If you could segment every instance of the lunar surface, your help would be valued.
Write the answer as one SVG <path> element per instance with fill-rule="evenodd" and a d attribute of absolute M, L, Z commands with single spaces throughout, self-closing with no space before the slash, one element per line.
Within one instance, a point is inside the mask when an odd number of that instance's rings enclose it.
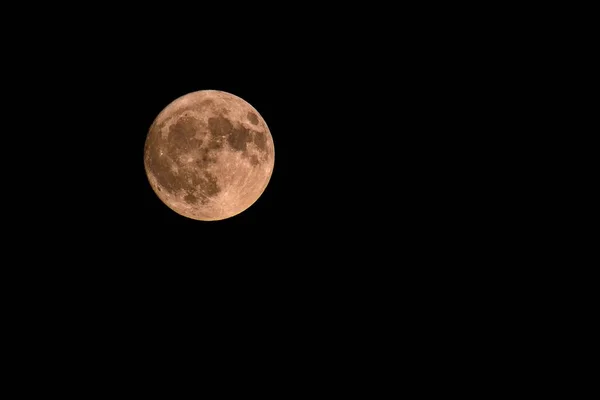
<path fill-rule="evenodd" d="M 213 90 L 202 90 L 185 95 L 175 100 L 161 111 L 150 127 L 145 143 L 144 156 L 145 170 L 151 186 L 161 201 L 178 214 L 197 220 L 212 221 L 227 219 L 246 210 L 262 195 L 271 177 L 274 166 L 274 144 L 269 128 L 257 110 L 244 100 L 230 93 Z"/>

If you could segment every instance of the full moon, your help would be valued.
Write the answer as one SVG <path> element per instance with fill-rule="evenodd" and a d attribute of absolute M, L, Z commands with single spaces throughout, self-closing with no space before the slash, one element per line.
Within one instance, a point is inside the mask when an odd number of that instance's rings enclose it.
<path fill-rule="evenodd" d="M 171 209 L 181 215 L 195 220 L 212 221 L 227 219 L 243 212 L 256 202 L 268 185 L 274 166 L 274 144 L 269 128 L 257 110 L 243 99 L 227 92 L 212 90 L 201 90 L 179 97 L 164 108 L 154 120 L 147 135 L 144 151 L 144 162 L 146 174 L 150 184 L 159 199 Z"/>

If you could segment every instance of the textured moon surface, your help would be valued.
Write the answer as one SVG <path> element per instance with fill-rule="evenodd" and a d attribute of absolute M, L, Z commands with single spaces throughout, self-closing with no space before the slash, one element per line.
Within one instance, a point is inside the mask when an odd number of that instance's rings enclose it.
<path fill-rule="evenodd" d="M 244 211 L 257 201 L 268 185 L 274 166 L 274 144 L 269 128 L 257 110 L 244 100 L 227 92 L 212 90 L 202 90 L 185 95 L 175 100 L 162 110 L 151 125 L 145 142 L 144 155 L 145 171 L 151 186 L 161 201 L 178 214 L 197 220 L 210 221 L 227 219 Z"/>

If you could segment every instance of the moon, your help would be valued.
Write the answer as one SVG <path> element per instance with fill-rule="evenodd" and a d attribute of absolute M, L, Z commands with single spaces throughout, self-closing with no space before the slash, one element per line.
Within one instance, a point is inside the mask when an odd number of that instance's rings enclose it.
<path fill-rule="evenodd" d="M 214 90 L 201 90 L 181 96 L 166 106 L 153 121 L 146 138 L 144 150 L 144 166 L 149 183 L 160 200 L 171 209 L 182 216 L 201 221 L 214 221 L 226 219 L 242 213 L 258 200 L 268 185 L 274 168 L 274 145 L 271 133 L 265 121 L 256 109 L 243 99 L 230 93 Z"/>

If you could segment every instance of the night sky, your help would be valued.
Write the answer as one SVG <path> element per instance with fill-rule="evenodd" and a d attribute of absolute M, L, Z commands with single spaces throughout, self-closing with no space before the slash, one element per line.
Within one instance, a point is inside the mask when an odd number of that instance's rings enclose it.
<path fill-rule="evenodd" d="M 132 286 L 137 279 L 186 285 L 236 282 L 275 287 L 282 291 L 314 284 L 353 290 L 359 281 L 391 285 L 393 274 L 426 274 L 418 265 L 435 265 L 472 246 L 490 213 L 485 209 L 480 219 L 463 217 L 484 204 L 487 194 L 477 188 L 486 180 L 477 164 L 468 163 L 472 157 L 486 158 L 481 119 L 486 105 L 479 99 L 485 84 L 465 84 L 477 71 L 470 61 L 473 53 L 461 37 L 450 37 L 443 25 L 426 24 L 431 14 L 423 13 L 420 22 L 405 14 L 400 20 L 382 22 L 316 13 L 310 18 L 265 20 L 258 30 L 246 25 L 212 30 L 200 24 L 144 25 L 146 19 L 131 27 L 127 19 L 100 26 L 81 20 L 77 29 L 42 37 L 34 45 L 51 51 L 51 57 L 40 51 L 34 55 L 44 67 L 27 79 L 45 107 L 44 123 L 38 149 L 53 148 L 40 154 L 46 173 L 43 192 L 48 194 L 43 212 L 35 203 L 27 210 L 34 217 L 27 231 L 40 238 L 53 237 L 62 245 L 47 247 L 46 257 L 62 259 L 66 265 L 103 265 L 108 274 L 97 270 L 104 280 L 123 280 Z M 222 90 L 243 98 L 258 110 L 270 128 L 275 147 L 275 166 L 269 185 L 255 204 L 241 214 L 223 221 L 203 222 L 182 217 L 164 205 L 152 191 L 144 172 L 143 153 L 147 131 L 158 113 L 177 97 L 202 89 Z M 73 32 L 87 36 L 84 47 Z M 361 284 L 359 290 L 376 290 Z"/>
<path fill-rule="evenodd" d="M 480 360 L 512 359 L 507 338 L 522 341 L 523 323 L 511 328 L 515 313 L 507 305 L 512 301 L 531 320 L 546 297 L 540 295 L 528 309 L 515 300 L 526 287 L 545 286 L 521 274 L 522 264 L 540 264 L 537 253 L 524 258 L 517 254 L 535 240 L 533 215 L 538 206 L 525 197 L 545 166 L 540 163 L 530 175 L 522 175 L 517 156 L 530 152 L 521 140 L 534 126 L 511 121 L 511 116 L 528 112 L 530 105 L 509 73 L 521 74 L 522 64 L 504 57 L 491 36 L 514 29 L 504 20 L 486 36 L 487 13 L 474 22 L 467 10 L 447 11 L 456 5 L 421 3 L 422 11 L 393 4 L 386 10 L 357 3 L 316 7 L 282 2 L 262 12 L 255 3 L 220 3 L 228 10 L 208 12 L 203 2 L 196 11 L 178 4 L 149 3 L 133 10 L 76 10 L 68 5 L 61 21 L 34 7 L 45 23 L 8 14 L 3 44 L 4 108 L 3 143 L 3 276 L 4 312 L 15 317 L 4 324 L 24 345 L 7 342 L 26 366 L 61 373 L 60 383 L 80 380 L 56 366 L 60 360 L 103 382 L 87 386 L 94 390 L 119 377 L 143 388 L 156 372 L 185 370 L 179 380 L 196 382 L 200 364 L 227 380 L 222 389 L 239 382 L 220 372 L 238 364 L 294 391 L 314 378 L 328 380 L 337 373 L 346 381 L 334 387 L 352 387 L 368 372 L 376 376 L 365 397 L 385 379 L 395 384 L 404 372 L 395 368 L 396 361 L 428 380 L 419 390 L 431 386 L 448 387 L 422 371 L 438 367 L 472 377 L 454 364 L 463 359 L 491 376 Z M 265 192 L 250 208 L 228 220 L 206 222 L 186 218 L 169 209 L 153 192 L 144 170 L 144 141 L 154 119 L 173 99 L 206 88 L 238 95 L 257 109 L 271 130 L 275 149 L 274 171 Z M 480 359 L 466 360 L 464 349 L 471 347 Z M 84 366 L 95 361 L 103 372 L 96 374 Z M 50 388 L 27 376 L 27 385 Z M 217 352 L 214 366 L 204 354 Z M 137 373 L 144 376 L 143 384 L 130 378 Z M 497 357 L 487 351 L 507 352 Z"/>
<path fill-rule="evenodd" d="M 57 121 L 59 133 L 46 140 L 66 155 L 50 160 L 60 168 L 52 171 L 63 178 L 51 182 L 56 212 L 48 217 L 59 226 L 72 226 L 69 238 L 101 254 L 124 253 L 144 262 L 177 255 L 187 260 L 187 265 L 202 265 L 205 260 L 244 260 L 281 265 L 297 259 L 311 265 L 322 262 L 334 265 L 356 253 L 376 259 L 382 252 L 370 248 L 397 248 L 407 242 L 425 248 L 427 242 L 452 229 L 438 219 L 455 217 L 451 210 L 459 176 L 449 171 L 464 162 L 457 154 L 465 140 L 467 125 L 453 107 L 460 102 L 460 79 L 452 78 L 451 55 L 422 45 L 426 36 L 399 39 L 395 46 L 381 47 L 372 37 L 364 37 L 359 29 L 348 29 L 345 33 L 317 24 L 326 34 L 303 35 L 290 28 L 282 41 L 274 27 L 254 34 L 247 40 L 221 39 L 197 45 L 192 36 L 181 34 L 187 40 L 175 40 L 166 32 L 143 33 L 135 30 L 119 37 L 94 36 L 86 48 L 52 38 L 46 45 L 61 43 L 54 51 L 57 69 L 48 68 L 35 77 L 36 88 L 50 95 L 47 101 L 70 117 L 63 123 L 54 111 L 49 111 L 48 120 Z M 224 90 L 245 99 L 260 112 L 270 129 L 275 145 L 275 168 L 270 182 L 260 199 L 245 212 L 225 221 L 199 222 L 177 215 L 158 199 L 147 182 L 143 162 L 144 141 L 150 125 L 161 110 L 181 95 L 204 89 Z M 382 31 L 396 28 L 385 24 L 377 37 L 392 39 Z"/>

